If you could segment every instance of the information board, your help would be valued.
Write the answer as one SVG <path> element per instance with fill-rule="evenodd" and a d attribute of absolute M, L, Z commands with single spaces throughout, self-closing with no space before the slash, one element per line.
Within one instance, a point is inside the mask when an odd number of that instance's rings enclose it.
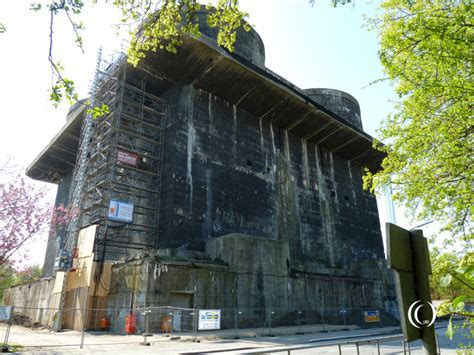
<path fill-rule="evenodd" d="M 12 306 L 0 306 L 0 321 L 9 320 L 11 315 Z"/>
<path fill-rule="evenodd" d="M 133 219 L 133 204 L 127 202 L 116 200 L 110 200 L 109 206 L 108 219 L 114 221 L 128 223 L 132 223 Z"/>
<path fill-rule="evenodd" d="M 220 329 L 221 317 L 221 310 L 199 310 L 198 329 L 199 330 L 218 330 Z"/>
<path fill-rule="evenodd" d="M 380 322 L 380 315 L 378 310 L 374 310 L 376 311 L 364 311 L 364 318 L 366 323 L 376 322 Z"/>

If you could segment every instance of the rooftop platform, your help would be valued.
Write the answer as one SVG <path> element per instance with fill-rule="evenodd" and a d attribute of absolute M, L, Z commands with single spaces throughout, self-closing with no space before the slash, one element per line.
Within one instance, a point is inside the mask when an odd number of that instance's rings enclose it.
<path fill-rule="evenodd" d="M 130 67 L 130 74 L 138 79 L 147 76 L 148 91 L 157 96 L 165 92 L 177 82 L 185 83 L 214 94 L 261 119 L 270 121 L 275 125 L 314 144 L 319 144 L 328 150 L 344 158 L 377 171 L 385 155 L 372 147 L 373 137 L 316 102 L 303 90 L 268 69 L 258 65 L 234 53 L 228 52 L 203 34 L 199 39 L 186 38 L 176 54 L 163 51 L 148 53 L 137 68 Z M 86 116 L 86 107 L 82 100 L 72 107 L 68 115 L 67 123 L 27 169 L 26 174 L 34 179 L 57 184 L 75 165 L 82 121 Z"/>
<path fill-rule="evenodd" d="M 164 92 L 176 82 L 183 82 L 216 95 L 263 120 L 268 120 L 283 130 L 321 146 L 344 158 L 375 170 L 380 168 L 380 164 L 385 155 L 372 147 L 373 138 L 362 130 L 316 102 L 304 91 L 267 68 L 263 68 L 236 54 L 228 52 L 206 36 L 202 36 L 196 40 L 187 37 L 176 54 L 161 51 L 154 53 L 149 53 L 139 66 L 142 72 L 136 75 L 147 74 L 155 79 L 151 83 L 156 96 Z"/>

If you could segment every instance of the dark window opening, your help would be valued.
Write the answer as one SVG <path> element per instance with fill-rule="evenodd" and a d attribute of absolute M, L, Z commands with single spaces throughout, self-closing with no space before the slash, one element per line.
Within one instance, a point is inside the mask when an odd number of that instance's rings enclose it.
<path fill-rule="evenodd" d="M 247 165 L 249 166 L 253 166 L 252 161 L 251 160 L 247 160 Z"/>

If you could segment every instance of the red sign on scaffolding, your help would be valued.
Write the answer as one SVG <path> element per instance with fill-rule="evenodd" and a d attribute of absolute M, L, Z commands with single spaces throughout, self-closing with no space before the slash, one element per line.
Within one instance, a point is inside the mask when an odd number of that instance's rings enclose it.
<path fill-rule="evenodd" d="M 117 158 L 119 162 L 129 165 L 134 166 L 136 166 L 138 161 L 139 156 L 137 154 L 121 150 L 118 150 L 118 153 Z"/>

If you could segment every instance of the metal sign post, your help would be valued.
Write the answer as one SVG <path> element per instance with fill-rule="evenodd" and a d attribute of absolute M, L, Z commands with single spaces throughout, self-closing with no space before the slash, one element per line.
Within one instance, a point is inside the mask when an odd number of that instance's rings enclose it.
<path fill-rule="evenodd" d="M 0 320 L 8 320 L 7 327 L 5 334 L 4 342 L 1 351 L 4 352 L 9 352 L 8 341 L 11 328 L 14 308 L 13 306 L 4 306 L 0 307 Z"/>
<path fill-rule="evenodd" d="M 432 355 L 437 355 L 435 331 L 434 327 L 435 311 L 431 303 L 428 275 L 431 274 L 431 267 L 427 241 L 421 230 L 413 230 L 409 231 L 402 228 L 391 223 L 386 223 L 388 268 L 394 270 L 396 291 L 399 305 L 401 325 L 405 339 L 408 342 L 419 339 L 422 340 L 425 353 Z"/>

